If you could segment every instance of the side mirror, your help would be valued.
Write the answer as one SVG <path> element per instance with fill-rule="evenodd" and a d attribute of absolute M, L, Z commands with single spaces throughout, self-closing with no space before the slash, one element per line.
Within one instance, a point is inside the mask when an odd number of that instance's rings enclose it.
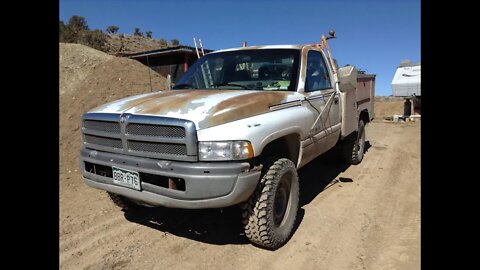
<path fill-rule="evenodd" d="M 358 73 L 357 69 L 353 66 L 347 66 L 337 69 L 339 81 L 339 89 L 341 92 L 345 92 L 353 90 L 355 90 L 357 86 L 357 77 Z"/>

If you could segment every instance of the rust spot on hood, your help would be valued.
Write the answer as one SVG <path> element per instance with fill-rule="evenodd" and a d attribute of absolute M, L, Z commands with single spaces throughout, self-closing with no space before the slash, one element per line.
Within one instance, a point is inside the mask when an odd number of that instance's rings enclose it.
<path fill-rule="evenodd" d="M 249 117 L 270 111 L 270 106 L 286 102 L 288 98 L 293 99 L 297 93 L 288 91 L 265 91 L 243 90 L 172 90 L 148 95 L 144 95 L 137 97 L 132 97 L 103 105 L 95 110 L 97 112 L 120 113 L 126 113 L 152 115 L 185 119 L 193 121 L 198 129 L 202 129 Z"/>
<path fill-rule="evenodd" d="M 135 103 L 135 105 L 129 110 L 126 112 L 141 114 L 164 115 L 169 112 L 173 112 L 175 111 L 184 114 L 188 114 L 195 106 L 199 106 L 201 102 L 200 100 L 209 96 L 224 92 L 220 90 L 171 90 L 173 91 L 168 91 L 161 95 L 156 96 L 150 99 L 144 101 L 139 104 Z"/>
<path fill-rule="evenodd" d="M 224 100 L 210 110 L 208 118 L 198 124 L 202 126 L 209 127 L 233 121 L 252 116 L 268 112 L 270 106 L 281 103 L 286 101 L 288 95 L 294 92 L 282 92 L 278 91 L 274 92 L 258 91 L 256 92 L 251 92 Z"/>

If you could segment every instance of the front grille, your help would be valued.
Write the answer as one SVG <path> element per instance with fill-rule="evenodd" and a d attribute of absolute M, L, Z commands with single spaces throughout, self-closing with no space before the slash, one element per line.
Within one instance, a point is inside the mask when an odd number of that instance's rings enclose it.
<path fill-rule="evenodd" d="M 181 119 L 144 115 L 121 114 L 107 113 L 88 113 L 83 116 L 82 130 L 84 137 L 84 144 L 86 148 L 133 156 L 194 162 L 198 160 L 197 145 L 197 137 L 195 125 L 192 121 Z"/>
<path fill-rule="evenodd" d="M 101 146 L 110 147 L 118 149 L 122 149 L 123 147 L 121 139 L 104 137 L 91 135 L 85 134 L 84 136 L 85 142 L 92 144 Z"/>
<path fill-rule="evenodd" d="M 153 142 L 135 141 L 130 141 L 129 140 L 128 145 L 129 150 L 136 151 L 145 152 L 162 153 L 170 155 L 187 155 L 187 152 L 186 145 L 182 144 L 173 144 Z"/>
<path fill-rule="evenodd" d="M 148 136 L 156 136 L 174 138 L 185 138 L 185 130 L 183 127 L 171 126 L 163 126 L 147 124 L 134 123 L 130 123 L 127 127 L 127 134 L 135 135 Z"/>
<path fill-rule="evenodd" d="M 119 122 L 98 121 L 94 120 L 85 120 L 84 123 L 84 127 L 87 129 L 95 130 L 113 133 L 120 133 L 121 130 Z"/>

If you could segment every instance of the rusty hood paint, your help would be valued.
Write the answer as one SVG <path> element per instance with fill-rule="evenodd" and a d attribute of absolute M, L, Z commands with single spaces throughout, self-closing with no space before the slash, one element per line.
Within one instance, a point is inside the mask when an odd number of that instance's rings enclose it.
<path fill-rule="evenodd" d="M 146 115 L 152 115 L 185 119 L 193 121 L 198 129 L 202 129 L 249 117 L 270 111 L 270 106 L 292 101 L 300 100 L 303 96 L 295 92 L 285 91 L 265 91 L 243 90 L 172 90 L 133 96 L 105 104 L 91 111 L 92 112 L 107 113 L 126 113 Z"/>

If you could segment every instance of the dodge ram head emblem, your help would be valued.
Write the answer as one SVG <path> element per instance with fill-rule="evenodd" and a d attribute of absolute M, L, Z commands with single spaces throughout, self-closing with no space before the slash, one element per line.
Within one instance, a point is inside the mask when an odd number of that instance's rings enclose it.
<path fill-rule="evenodd" d="M 123 123 L 121 124 L 125 123 L 126 117 L 127 116 L 123 115 L 120 117 L 120 123 Z"/>

